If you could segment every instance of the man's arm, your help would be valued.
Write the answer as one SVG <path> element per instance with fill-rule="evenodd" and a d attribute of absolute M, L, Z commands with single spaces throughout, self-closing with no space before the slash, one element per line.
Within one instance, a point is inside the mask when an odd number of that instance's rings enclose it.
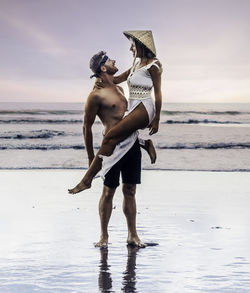
<path fill-rule="evenodd" d="M 94 158 L 93 140 L 92 129 L 92 125 L 93 125 L 100 106 L 99 99 L 97 95 L 92 92 L 89 96 L 85 105 L 84 115 L 83 132 L 84 140 L 88 156 L 89 164 L 89 166 Z"/>

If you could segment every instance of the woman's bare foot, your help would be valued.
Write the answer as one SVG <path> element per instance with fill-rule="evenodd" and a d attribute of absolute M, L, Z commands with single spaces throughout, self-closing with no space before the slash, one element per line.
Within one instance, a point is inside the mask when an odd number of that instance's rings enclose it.
<path fill-rule="evenodd" d="M 127 242 L 129 246 L 131 246 L 141 248 L 145 248 L 147 245 L 140 240 L 138 236 L 134 237 L 132 237 L 127 239 Z"/>
<path fill-rule="evenodd" d="M 75 194 L 87 189 L 88 189 L 92 186 L 91 185 L 90 183 L 89 185 L 85 183 L 82 180 L 81 182 L 74 187 L 75 188 L 69 189 L 68 188 L 68 192 L 71 194 Z"/>
<path fill-rule="evenodd" d="M 100 242 L 95 243 L 94 246 L 96 247 L 103 248 L 107 248 L 108 246 L 108 238 L 102 238 L 98 241 Z"/>
<path fill-rule="evenodd" d="M 157 157 L 156 153 L 155 148 L 151 139 L 147 140 L 146 139 L 144 149 L 147 151 L 151 160 L 151 164 L 154 164 L 155 162 Z"/>

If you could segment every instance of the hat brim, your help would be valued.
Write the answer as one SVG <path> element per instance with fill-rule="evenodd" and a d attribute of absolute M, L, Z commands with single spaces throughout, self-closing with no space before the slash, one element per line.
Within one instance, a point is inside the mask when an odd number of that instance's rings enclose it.
<path fill-rule="evenodd" d="M 135 40 L 141 45 L 145 47 L 156 57 L 156 53 L 154 52 L 149 48 L 135 36 L 131 34 L 130 33 L 125 31 L 125 32 L 122 33 L 129 39 L 131 38 Z"/>

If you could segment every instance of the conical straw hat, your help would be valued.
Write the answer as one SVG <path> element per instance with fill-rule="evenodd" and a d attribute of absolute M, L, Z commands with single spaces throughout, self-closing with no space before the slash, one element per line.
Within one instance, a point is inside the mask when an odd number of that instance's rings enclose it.
<path fill-rule="evenodd" d="M 148 30 L 144 31 L 145 30 L 139 30 L 135 31 L 125 31 L 123 32 L 126 37 L 128 38 L 132 38 L 134 39 L 143 45 L 148 49 L 156 56 L 156 50 L 153 38 L 152 31 Z"/>

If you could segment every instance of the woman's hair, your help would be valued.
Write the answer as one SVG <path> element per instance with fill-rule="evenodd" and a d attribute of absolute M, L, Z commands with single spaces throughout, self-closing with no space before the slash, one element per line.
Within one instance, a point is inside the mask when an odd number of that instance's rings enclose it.
<path fill-rule="evenodd" d="M 134 39 L 134 41 L 137 47 L 138 47 L 138 46 L 142 48 L 142 57 L 149 58 L 147 59 L 151 59 L 157 56 L 151 52 L 148 48 L 141 43 Z"/>

